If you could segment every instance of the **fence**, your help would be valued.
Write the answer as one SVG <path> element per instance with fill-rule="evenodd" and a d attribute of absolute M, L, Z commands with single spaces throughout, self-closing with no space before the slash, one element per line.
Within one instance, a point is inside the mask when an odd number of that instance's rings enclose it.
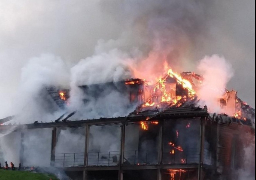
<path fill-rule="evenodd" d="M 199 158 L 200 156 L 197 149 L 191 149 L 185 153 L 177 151 L 178 152 L 163 152 L 162 164 L 194 164 L 199 162 Z M 120 161 L 120 151 L 110 151 L 105 153 L 103 152 L 88 152 L 87 166 L 117 166 Z M 153 152 L 144 152 L 142 153 L 136 150 L 131 151 L 124 151 L 124 165 L 154 165 L 158 164 L 158 154 Z M 58 167 L 84 166 L 84 153 L 60 153 L 55 155 L 55 166 Z"/>

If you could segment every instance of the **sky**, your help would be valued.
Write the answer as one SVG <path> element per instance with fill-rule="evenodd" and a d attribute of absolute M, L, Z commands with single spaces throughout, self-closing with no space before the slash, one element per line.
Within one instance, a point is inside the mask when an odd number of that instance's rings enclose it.
<path fill-rule="evenodd" d="M 50 64 L 60 60 L 65 64 L 67 73 L 83 59 L 103 53 L 108 53 L 117 50 L 125 54 L 121 56 L 130 59 L 135 59 L 140 63 L 144 59 L 148 59 L 147 64 L 154 66 L 158 63 L 162 64 L 163 58 L 178 71 L 197 71 L 197 66 L 200 60 L 207 56 L 217 54 L 224 57 L 231 64 L 233 71 L 233 76 L 227 84 L 227 88 L 236 90 L 239 97 L 255 108 L 255 0 L 228 0 L 224 1 L 218 0 L 212 2 L 177 0 L 168 1 L 164 0 L 155 1 L 151 0 L 103 0 L 91 0 L 87 1 L 77 0 L 39 0 L 35 1 L 31 0 L 0 0 L 0 109 L 0 117 L 12 115 L 18 97 L 24 96 L 19 90 L 24 80 L 24 72 L 29 63 L 43 54 L 50 54 L 57 58 L 49 59 Z M 34 76 L 34 73 L 29 74 L 25 72 L 26 77 Z M 59 73 L 56 67 L 55 74 Z"/>

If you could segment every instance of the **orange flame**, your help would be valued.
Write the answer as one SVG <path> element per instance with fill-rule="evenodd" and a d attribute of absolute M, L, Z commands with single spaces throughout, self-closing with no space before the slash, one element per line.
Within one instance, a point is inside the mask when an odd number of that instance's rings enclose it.
<path fill-rule="evenodd" d="M 174 148 L 175 144 L 174 143 L 170 142 L 169 141 L 169 145 L 173 146 Z"/>
<path fill-rule="evenodd" d="M 176 83 L 172 84 L 168 84 L 168 86 L 167 87 L 166 82 L 168 77 L 175 78 L 177 83 L 182 85 L 183 88 L 188 90 L 188 97 L 193 98 L 196 93 L 191 83 L 187 80 L 183 78 L 172 70 L 172 69 L 167 68 L 165 63 L 165 69 L 168 69 L 168 72 L 166 76 L 159 78 L 157 83 L 154 89 L 153 88 L 152 96 L 141 106 L 144 107 L 148 107 L 152 106 L 161 107 L 161 103 L 166 103 L 175 105 L 177 104 L 179 100 L 188 98 L 185 96 L 176 96 Z M 182 105 L 179 102 L 178 106 Z"/>
<path fill-rule="evenodd" d="M 196 94 L 196 93 L 193 89 L 192 85 L 188 80 L 184 79 L 179 75 L 178 74 L 173 72 L 172 69 L 169 69 L 168 74 L 170 77 L 174 77 L 179 81 L 177 82 L 183 86 L 183 88 L 184 88 L 188 90 L 191 97 L 192 96 Z"/>
<path fill-rule="evenodd" d="M 175 144 L 171 142 L 169 142 L 169 145 L 173 147 L 175 149 L 181 152 L 183 152 L 183 148 L 180 146 L 175 146 Z"/>
<path fill-rule="evenodd" d="M 183 150 L 181 146 L 173 147 L 177 150 L 183 152 Z"/>
<path fill-rule="evenodd" d="M 168 169 L 168 171 L 170 175 L 171 179 L 169 180 L 175 180 L 175 177 L 177 173 L 179 173 L 179 177 L 181 178 L 181 174 L 186 172 L 186 170 L 180 169 Z"/>
<path fill-rule="evenodd" d="M 144 107 L 151 107 L 155 105 L 154 101 L 153 103 L 146 102 L 143 106 Z"/>
<path fill-rule="evenodd" d="M 148 130 L 149 128 L 147 122 L 143 121 L 141 121 L 140 124 L 141 124 L 141 128 L 144 130 Z M 157 125 L 160 123 L 157 121 L 150 121 L 149 123 L 152 124 Z M 146 120 L 147 121 L 151 118 L 149 117 L 147 117 Z"/>
<path fill-rule="evenodd" d="M 151 124 L 159 125 L 158 124 L 160 123 L 157 121 L 152 121 Z"/>
<path fill-rule="evenodd" d="M 127 85 L 131 85 L 138 84 L 142 83 L 138 80 L 128 80 L 124 83 Z"/>
<path fill-rule="evenodd" d="M 241 111 L 239 111 L 235 113 L 234 116 L 236 118 L 241 119 L 242 115 Z"/>
<path fill-rule="evenodd" d="M 140 121 L 141 127 L 143 130 L 148 130 L 148 126 L 147 123 L 142 121 L 141 123 Z"/>
<path fill-rule="evenodd" d="M 175 154 L 175 150 L 171 150 L 170 154 Z"/>
<path fill-rule="evenodd" d="M 59 91 L 59 93 L 60 99 L 66 101 L 66 95 L 64 91 Z"/>

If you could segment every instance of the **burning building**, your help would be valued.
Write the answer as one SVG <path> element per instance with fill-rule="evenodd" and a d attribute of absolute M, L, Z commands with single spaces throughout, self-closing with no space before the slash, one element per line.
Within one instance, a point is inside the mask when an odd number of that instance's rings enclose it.
<path fill-rule="evenodd" d="M 71 121 L 70 118 L 76 114 L 76 111 L 67 115 L 63 115 L 53 122 L 49 123 L 38 123 L 16 126 L 15 131 L 21 133 L 20 154 L 20 161 L 26 166 L 30 166 L 26 154 L 26 146 L 23 142 L 27 131 L 34 129 L 51 129 L 52 135 L 51 140 L 50 165 L 59 168 L 63 168 L 69 176 L 79 178 L 84 180 L 93 179 L 129 180 L 133 179 L 146 180 L 209 180 L 236 179 L 237 170 L 243 168 L 244 149 L 254 136 L 254 128 L 255 110 L 238 98 L 236 92 L 226 90 L 223 96 L 218 99 L 221 111 L 217 113 L 211 112 L 206 106 L 202 107 L 197 106 L 199 99 L 196 94 L 197 90 L 204 79 L 199 75 L 189 72 L 178 74 L 170 69 L 166 75 L 158 80 L 157 84 L 151 85 L 142 79 L 132 79 L 116 82 L 79 86 L 84 95 L 82 101 L 85 106 L 93 100 L 104 98 L 107 94 L 114 92 L 125 100 L 127 109 L 134 109 L 128 115 L 120 117 L 104 117 L 103 113 L 101 118 Z M 61 140 L 63 132 L 69 130 L 69 134 L 80 134 L 83 138 L 79 146 L 79 152 L 70 148 L 69 152 L 60 152 L 58 148 L 58 143 L 73 144 L 69 141 Z M 69 102 L 69 90 L 52 87 L 46 89 L 49 95 L 59 108 L 65 109 Z M 112 143 L 100 141 L 110 134 L 112 139 Z M 11 125 L 0 126 L 1 132 L 11 127 Z M 102 143 L 107 145 L 102 149 Z M 97 136 L 100 132 L 101 136 Z"/>

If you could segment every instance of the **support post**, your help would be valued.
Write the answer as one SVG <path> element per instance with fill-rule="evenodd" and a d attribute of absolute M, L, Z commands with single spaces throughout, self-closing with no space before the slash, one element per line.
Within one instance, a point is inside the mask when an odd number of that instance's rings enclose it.
<path fill-rule="evenodd" d="M 85 127 L 85 143 L 84 158 L 84 167 L 87 167 L 88 165 L 88 155 L 89 143 L 90 127 L 91 126 L 87 125 Z M 83 180 L 87 180 L 88 179 L 87 174 L 88 176 L 88 173 L 86 169 L 84 169 L 83 174 Z"/>
<path fill-rule="evenodd" d="M 57 128 L 56 127 L 52 129 L 52 135 L 51 150 L 51 166 L 54 166 L 55 164 L 55 150 L 57 142 Z"/>
<path fill-rule="evenodd" d="M 164 122 L 163 120 L 160 124 L 159 122 L 160 127 L 159 128 L 158 143 L 158 165 L 161 165 L 162 164 L 163 154 L 163 128 Z"/>
<path fill-rule="evenodd" d="M 162 180 L 162 178 L 161 169 L 159 167 L 157 170 L 157 180 Z"/>
<path fill-rule="evenodd" d="M 204 152 L 204 148 L 205 132 L 205 118 L 202 117 L 200 120 L 201 121 L 200 124 L 200 154 L 198 168 L 198 180 L 202 180 L 203 179 L 202 174 L 203 168 L 202 170 L 203 166 Z"/>
<path fill-rule="evenodd" d="M 120 153 L 119 165 L 118 180 L 123 180 L 123 172 L 122 168 L 124 161 L 124 157 L 125 141 L 125 124 L 124 122 L 121 126 L 121 138 Z"/>
<path fill-rule="evenodd" d="M 216 156 L 215 154 L 216 157 L 214 162 L 215 168 L 217 171 L 219 159 L 219 124 L 217 121 L 216 128 Z"/>
<path fill-rule="evenodd" d="M 158 124 L 161 126 L 159 127 L 158 142 L 158 163 L 157 176 L 157 180 L 161 180 L 162 178 L 160 166 L 162 164 L 163 154 L 163 132 L 164 120 Z"/>
<path fill-rule="evenodd" d="M 21 164 L 22 167 L 24 164 L 23 165 L 24 161 L 24 133 L 21 129 L 21 134 L 20 149 L 19 161 Z"/>
<path fill-rule="evenodd" d="M 88 178 L 88 174 L 87 170 L 84 170 L 83 173 L 83 180 L 87 180 Z"/>

